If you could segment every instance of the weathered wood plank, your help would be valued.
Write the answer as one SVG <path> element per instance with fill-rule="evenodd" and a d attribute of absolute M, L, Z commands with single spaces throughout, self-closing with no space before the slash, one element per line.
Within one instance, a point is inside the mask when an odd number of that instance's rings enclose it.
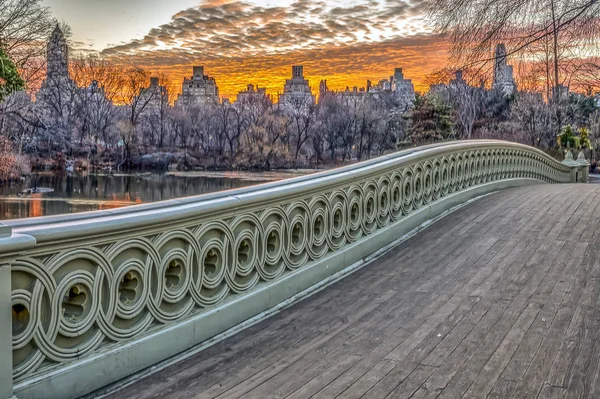
<path fill-rule="evenodd" d="M 475 379 L 467 391 L 462 397 L 466 399 L 469 398 L 480 398 L 488 396 L 499 377 L 517 349 L 523 337 L 539 313 L 541 306 L 537 304 L 530 303 L 525 309 L 511 329 L 506 335 L 501 343 Z"/>

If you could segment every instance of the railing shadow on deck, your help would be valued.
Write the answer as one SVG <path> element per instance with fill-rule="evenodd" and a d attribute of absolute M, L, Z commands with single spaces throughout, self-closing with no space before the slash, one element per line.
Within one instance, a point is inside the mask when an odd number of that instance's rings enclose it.
<path fill-rule="evenodd" d="M 587 164 L 581 156 L 576 162 L 570 156 L 562 164 L 537 149 L 513 143 L 486 140 L 438 144 L 407 150 L 346 167 L 302 177 L 235 190 L 113 210 L 8 222 L 0 228 L 0 362 L 0 398 L 66 398 L 86 394 L 191 348 L 275 306 L 358 262 L 420 225 L 459 204 L 502 188 L 541 183 L 569 183 L 587 180 Z"/>

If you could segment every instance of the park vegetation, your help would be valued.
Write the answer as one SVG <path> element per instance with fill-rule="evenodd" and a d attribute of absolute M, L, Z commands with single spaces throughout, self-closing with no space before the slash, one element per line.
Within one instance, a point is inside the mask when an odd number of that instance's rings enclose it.
<path fill-rule="evenodd" d="M 43 98 L 37 94 L 44 76 L 44 45 L 55 23 L 38 0 L 4 0 L 0 13 L 0 122 L 1 154 L 7 165 L 0 173 L 0 179 L 28 172 L 28 161 L 35 167 L 63 168 L 67 159 L 80 159 L 80 164 L 101 168 L 178 168 L 257 169 L 325 167 L 363 160 L 401 148 L 448 140 L 490 138 L 514 141 L 534 146 L 560 157 L 559 147 L 584 147 L 593 154 L 600 145 L 600 111 L 595 93 L 600 90 L 600 63 L 590 54 L 582 54 L 581 49 L 591 49 L 597 41 L 596 23 L 599 4 L 582 0 L 563 2 L 548 0 L 547 8 L 536 1 L 503 1 L 431 0 L 425 2 L 435 26 L 451 44 L 451 66 L 434 72 L 427 78 L 432 90 L 418 94 L 413 102 L 407 103 L 392 93 L 356 96 L 338 94 L 324 97 L 316 104 L 279 105 L 262 96 L 242 103 L 225 101 L 216 103 L 174 106 L 174 95 L 178 90 L 166 76 L 158 74 L 160 90 L 147 90 L 152 72 L 133 66 L 117 65 L 96 55 L 72 57 L 69 68 L 74 83 L 48 89 Z M 493 62 L 489 55 L 496 42 L 506 42 L 509 56 L 524 60 L 526 67 L 519 71 L 517 82 L 521 90 L 509 96 L 491 89 Z M 461 80 L 454 77 L 457 70 L 462 70 Z"/>

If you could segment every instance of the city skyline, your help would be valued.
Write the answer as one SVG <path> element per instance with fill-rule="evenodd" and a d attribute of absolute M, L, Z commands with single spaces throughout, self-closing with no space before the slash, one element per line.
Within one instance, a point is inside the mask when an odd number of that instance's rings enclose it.
<path fill-rule="evenodd" d="M 331 88 L 339 90 L 355 86 L 364 87 L 367 80 L 377 81 L 387 77 L 395 67 L 402 66 L 406 74 L 412 78 L 418 91 L 426 91 L 425 76 L 433 70 L 444 65 L 447 57 L 446 46 L 425 28 L 421 18 L 422 11 L 415 1 L 353 1 L 336 8 L 332 1 L 297 0 L 275 1 L 255 0 L 250 2 L 217 0 L 200 2 L 187 0 L 176 0 L 167 5 L 143 4 L 138 1 L 115 3 L 109 18 L 95 12 L 97 5 L 69 0 L 45 0 L 56 18 L 70 24 L 73 34 L 71 41 L 76 53 L 93 51 L 118 64 L 142 66 L 155 74 L 164 73 L 180 90 L 183 78 L 194 65 L 203 65 L 218 82 L 222 98 L 233 98 L 250 83 L 266 88 L 268 94 L 277 95 L 289 74 L 290 65 L 304 65 L 311 86 L 315 87 L 325 78 Z M 154 9 L 151 17 L 146 18 L 149 9 Z M 169 19 L 164 13 L 174 13 Z"/>

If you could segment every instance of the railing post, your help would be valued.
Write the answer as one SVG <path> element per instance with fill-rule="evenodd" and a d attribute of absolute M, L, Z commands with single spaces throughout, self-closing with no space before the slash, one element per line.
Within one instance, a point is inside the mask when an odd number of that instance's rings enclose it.
<path fill-rule="evenodd" d="M 12 314 L 11 291 L 11 267 L 9 262 L 2 260 L 0 264 L 0 399 L 14 398 L 13 393 L 12 366 L 13 368 L 12 355 Z"/>
<path fill-rule="evenodd" d="M 567 150 L 565 154 L 565 158 L 562 162 L 562 163 L 570 168 L 571 174 L 571 182 L 575 184 L 578 180 L 578 172 L 580 168 L 580 164 L 575 161 L 574 162 L 573 155 L 570 150 Z"/>
<path fill-rule="evenodd" d="M 585 159 L 585 154 L 581 150 L 578 155 L 577 160 L 575 161 L 580 167 L 581 180 L 584 184 L 589 182 L 589 167 L 590 163 Z"/>
<path fill-rule="evenodd" d="M 16 399 L 13 390 L 13 362 L 12 339 L 13 335 L 12 326 L 12 314 L 13 310 L 12 303 L 12 293 L 11 270 L 12 265 L 18 256 L 35 245 L 36 241 L 34 237 L 20 234 L 12 234 L 12 227 L 0 224 L 0 399 Z"/>

